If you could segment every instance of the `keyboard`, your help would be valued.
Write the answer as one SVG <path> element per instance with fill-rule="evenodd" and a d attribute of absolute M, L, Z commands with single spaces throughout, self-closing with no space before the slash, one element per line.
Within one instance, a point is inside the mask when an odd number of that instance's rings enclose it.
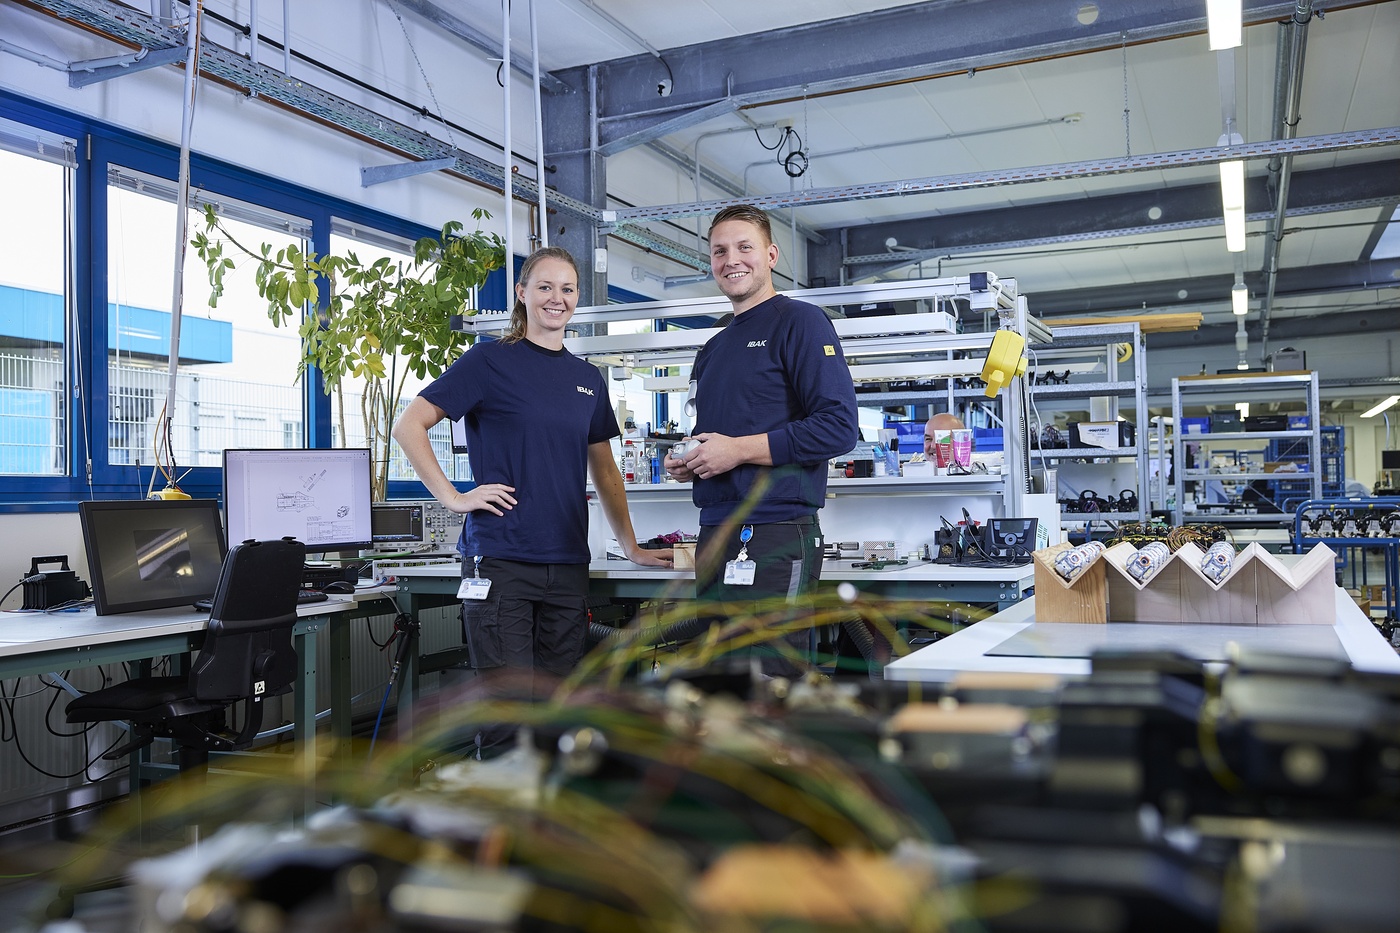
<path fill-rule="evenodd" d="M 297 605 L 327 601 L 330 597 L 326 593 L 316 590 L 300 589 L 297 595 Z M 212 609 L 212 598 L 195 600 L 192 605 L 195 609 L 208 612 Z"/>

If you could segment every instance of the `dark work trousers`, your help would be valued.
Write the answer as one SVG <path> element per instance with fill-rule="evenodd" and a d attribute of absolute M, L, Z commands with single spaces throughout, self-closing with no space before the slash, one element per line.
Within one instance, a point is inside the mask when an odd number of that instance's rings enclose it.
<path fill-rule="evenodd" d="M 809 595 L 813 592 L 820 577 L 823 552 L 822 534 L 817 517 L 813 515 L 787 522 L 752 525 L 753 535 L 747 546 L 748 558 L 756 563 L 753 585 L 731 585 L 723 583 L 725 564 L 738 556 L 742 526 L 727 530 L 720 526 L 701 526 L 697 543 L 697 570 L 696 591 L 702 617 L 705 613 L 704 601 L 726 602 L 743 606 L 740 611 L 756 619 L 764 619 L 771 625 L 794 621 L 810 614 Z M 764 674 L 789 677 L 799 676 L 805 671 L 769 649 L 759 652 Z M 810 627 L 785 635 L 786 643 L 809 662 L 814 654 L 814 632 Z M 709 549 L 717 546 L 723 550 L 718 560 L 708 560 Z M 726 531 L 721 541 L 720 531 Z"/>
<path fill-rule="evenodd" d="M 505 691 L 492 693 L 489 679 L 482 682 L 490 695 L 503 699 L 542 699 L 557 681 L 573 671 L 584 651 L 587 620 L 588 564 L 538 564 L 483 557 L 479 568 L 480 576 L 492 581 L 487 600 L 463 600 L 464 637 L 475 671 L 484 678 L 501 678 Z M 504 750 L 516 731 L 513 725 L 483 724 L 476 739 L 483 756 Z M 463 561 L 464 576 L 471 577 L 475 566 L 471 560 Z M 539 678 L 540 696 L 536 696 L 535 670 L 552 676 Z"/>

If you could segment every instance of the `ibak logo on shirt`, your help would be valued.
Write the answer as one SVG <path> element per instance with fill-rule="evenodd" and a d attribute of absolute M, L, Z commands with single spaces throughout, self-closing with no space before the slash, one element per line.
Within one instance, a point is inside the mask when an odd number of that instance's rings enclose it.
<path fill-rule="evenodd" d="M 596 395 L 593 389 L 582 386 L 576 386 L 577 391 L 581 393 L 586 394 L 590 396 Z"/>
<path fill-rule="evenodd" d="M 766 347 L 767 342 L 766 338 L 765 340 L 751 340 L 747 345 L 748 348 Z"/>

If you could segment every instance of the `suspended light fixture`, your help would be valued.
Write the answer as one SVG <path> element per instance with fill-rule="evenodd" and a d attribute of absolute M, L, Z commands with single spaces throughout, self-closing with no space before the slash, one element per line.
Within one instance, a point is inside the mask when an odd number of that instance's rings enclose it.
<path fill-rule="evenodd" d="M 1231 299 L 1233 314 L 1242 317 L 1248 314 L 1248 290 L 1243 280 L 1242 274 L 1237 273 L 1236 280 L 1231 290 Z"/>
<path fill-rule="evenodd" d="M 1360 417 L 1365 418 L 1373 417 L 1387 410 L 1400 402 L 1400 395 L 1392 395 L 1361 414 Z"/>
<path fill-rule="evenodd" d="M 1245 218 L 1244 163 L 1241 159 L 1219 163 L 1223 211 L 1227 248 L 1231 252 L 1241 252 L 1245 250 Z"/>
<path fill-rule="evenodd" d="M 1207 0 L 1209 50 L 1219 50 L 1237 47 L 1242 44 L 1242 0 Z"/>

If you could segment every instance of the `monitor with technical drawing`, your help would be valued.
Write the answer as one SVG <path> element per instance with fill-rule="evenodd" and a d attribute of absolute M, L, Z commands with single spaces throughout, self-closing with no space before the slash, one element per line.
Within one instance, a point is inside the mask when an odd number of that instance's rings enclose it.
<path fill-rule="evenodd" d="M 305 544 L 308 553 L 369 548 L 372 542 L 371 460 L 368 448 L 330 448 L 326 449 L 227 449 L 223 457 L 224 503 L 228 541 L 235 542 L 293 537 Z"/>

